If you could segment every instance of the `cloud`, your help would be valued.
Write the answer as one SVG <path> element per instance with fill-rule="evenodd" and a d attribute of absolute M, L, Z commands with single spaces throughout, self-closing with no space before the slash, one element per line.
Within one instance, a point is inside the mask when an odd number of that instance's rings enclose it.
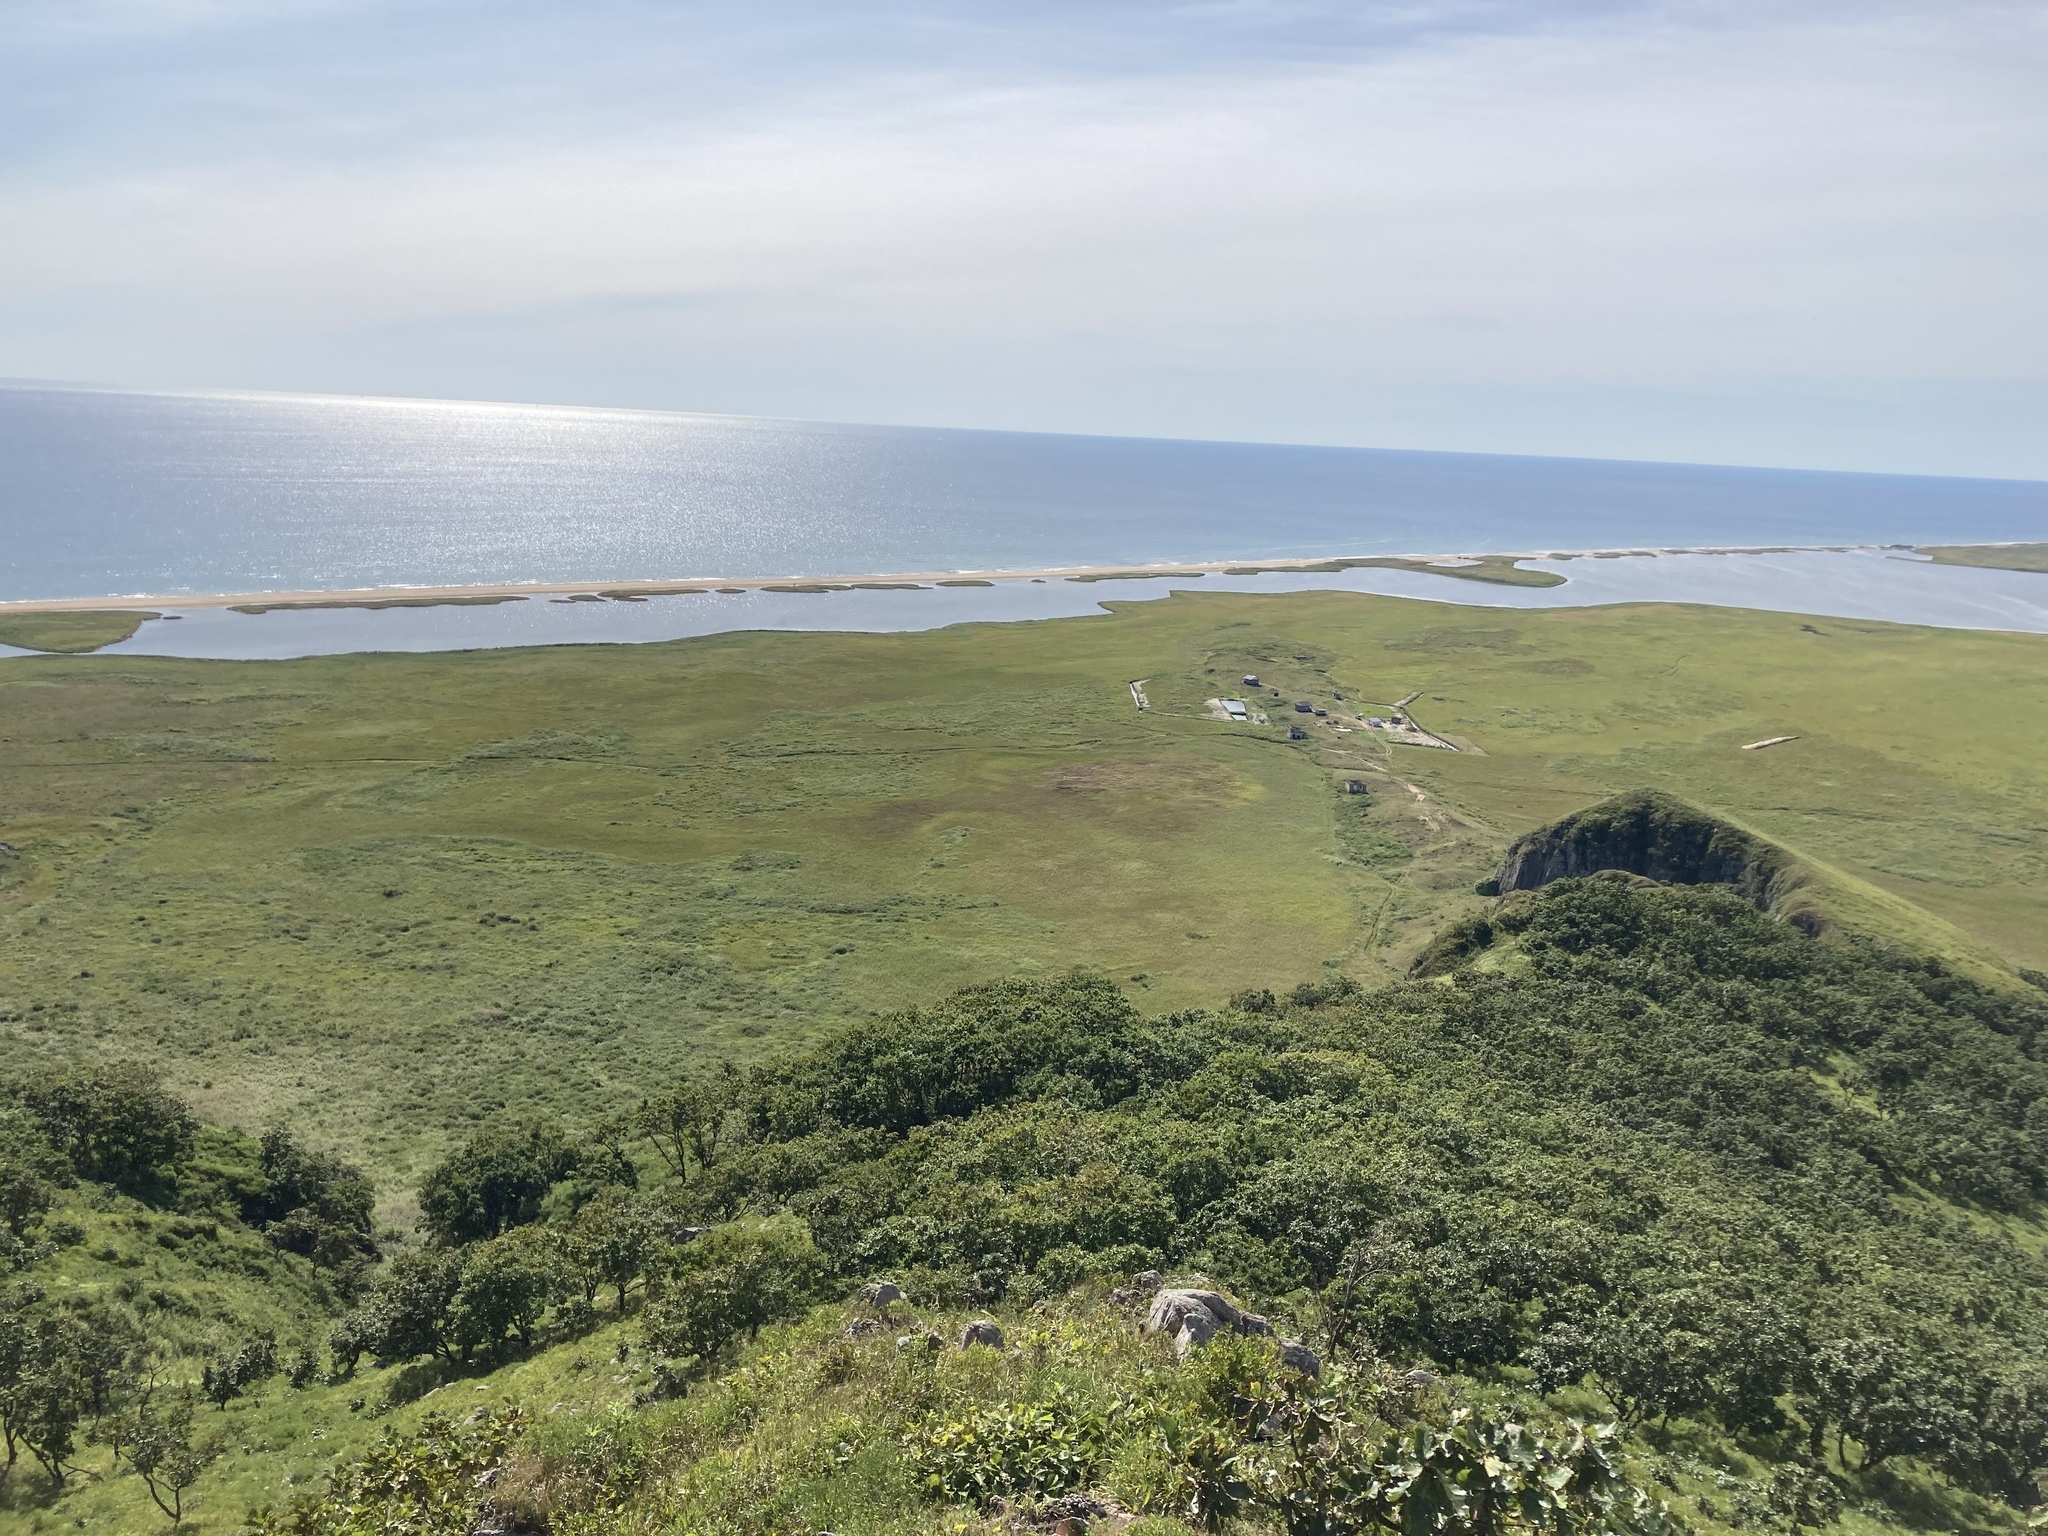
<path fill-rule="evenodd" d="M 496 54 L 440 88 L 378 83 L 358 129 L 332 130 L 343 103 L 327 95 L 268 140 L 189 137 L 181 157 L 105 153 L 82 170 L 62 151 L 0 179 L 0 216 L 26 235 L 0 252 L 0 372 L 582 400 L 852 418 L 1582 452 L 1745 458 L 1745 440 L 1785 463 L 1787 404 L 1812 416 L 1816 462 L 2048 474 L 2036 433 L 1960 438 L 1931 399 L 2031 398 L 2048 383 L 2048 187 L 2038 169 L 2048 143 L 2047 38 L 2030 8 L 1588 6 L 1503 18 L 1488 7 L 1380 8 L 1367 28 L 1328 8 L 1205 7 L 1164 65 L 1134 60 L 1163 12 L 1136 4 L 1094 13 L 1099 46 L 1079 64 L 1044 39 L 1061 13 L 1039 13 L 1017 60 L 1000 58 L 990 11 L 970 6 L 878 19 L 897 44 L 835 60 L 813 40 L 778 44 L 770 26 L 687 56 L 665 35 L 607 103 L 588 80 L 632 32 L 631 8 L 611 7 L 544 90 Z M 691 95 L 719 57 L 747 62 L 745 80 Z"/>

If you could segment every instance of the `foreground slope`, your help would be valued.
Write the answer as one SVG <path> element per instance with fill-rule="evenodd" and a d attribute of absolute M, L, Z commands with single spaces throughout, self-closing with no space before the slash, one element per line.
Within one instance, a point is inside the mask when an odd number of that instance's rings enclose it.
<path fill-rule="evenodd" d="M 1145 1016 L 1101 976 L 997 982 L 845 1029 L 741 1073 L 692 1071 L 583 1125 L 492 1119 L 421 1183 L 419 1234 L 374 1233 L 387 1261 L 369 1271 L 356 1175 L 285 1140 L 156 1139 L 111 1186 L 90 1178 L 24 1229 L 22 1318 L 92 1317 L 95 1334 L 153 1347 L 156 1415 L 191 1385 L 228 1384 L 183 1432 L 198 1458 L 189 1511 L 197 1529 L 227 1531 L 259 1505 L 272 1531 L 379 1531 L 414 1494 L 446 1503 L 419 1531 L 922 1531 L 1011 1528 L 1041 1500 L 1070 1493 L 1158 1520 L 1344 1532 L 1392 1512 L 1382 1458 L 1421 1443 L 1440 1468 L 1517 1423 L 1608 1491 L 1578 1513 L 1611 1529 L 1659 1529 L 1658 1502 L 1698 1529 L 2017 1529 L 2048 1471 L 2048 1281 L 2041 1202 L 2048 1189 L 2048 994 L 1991 986 L 1850 932 L 1813 939 L 1728 890 L 1592 878 L 1512 894 L 1440 937 L 1420 978 L 1368 993 L 1340 980 L 1239 993 L 1225 1009 Z M 98 1443 L 82 1406 L 75 1471 L 60 1489 L 24 1462 L 8 1484 L 10 1520 L 142 1531 L 160 1522 L 130 1451 Z M 1185 1359 L 1141 1327 L 1132 1274 L 1221 1289 L 1321 1356 L 1321 1385 L 1284 1370 L 1269 1338 L 1224 1336 Z M 89 1156 L 96 1105 L 156 1103 L 29 1078 L 10 1091 L 21 1130 Z M 154 1296 L 195 1263 L 237 1276 L 197 1319 Z M 1596 1467 L 1573 1449 L 1573 1416 L 1621 1426 Z M 116 1361 L 103 1417 L 117 1426 L 141 1376 Z M 957 1348 L 958 1328 L 981 1315 L 1001 1324 L 1002 1347 Z M 116 1223 L 115 1241 L 50 1227 L 70 1209 Z M 886 1278 L 908 1297 L 864 1305 L 854 1288 Z M 237 1367 L 265 1327 L 277 1359 Z M 385 1427 L 400 1439 L 350 1472 Z"/>

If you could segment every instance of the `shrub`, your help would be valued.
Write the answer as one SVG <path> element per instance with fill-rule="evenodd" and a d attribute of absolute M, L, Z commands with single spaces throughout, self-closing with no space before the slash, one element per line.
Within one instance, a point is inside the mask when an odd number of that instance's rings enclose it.
<path fill-rule="evenodd" d="M 419 1190 L 424 1225 L 440 1243 L 452 1245 L 494 1237 L 510 1228 L 539 1220 L 543 1201 L 554 1184 L 575 1170 L 575 1150 L 562 1127 L 547 1119 L 504 1121 L 485 1128 L 430 1173 Z"/>
<path fill-rule="evenodd" d="M 734 1225 L 718 1228 L 677 1250 L 661 1282 L 661 1293 L 647 1308 L 643 1322 L 648 1346 L 661 1355 L 709 1360 L 735 1338 L 754 1335 L 762 1325 L 791 1315 L 812 1301 L 824 1267 L 822 1257 L 801 1225 L 784 1222 L 752 1226 Z"/>
<path fill-rule="evenodd" d="M 984 1508 L 996 1497 L 1045 1496 L 1084 1484 L 1094 1475 L 1109 1442 L 1114 1414 L 1087 1412 L 1063 1386 L 1038 1402 L 997 1404 L 958 1416 L 936 1418 L 912 1430 L 906 1438 L 906 1453 L 928 1497 Z"/>

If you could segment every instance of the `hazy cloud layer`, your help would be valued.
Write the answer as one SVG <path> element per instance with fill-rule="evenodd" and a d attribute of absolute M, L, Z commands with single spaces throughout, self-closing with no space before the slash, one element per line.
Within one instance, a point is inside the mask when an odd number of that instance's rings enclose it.
<path fill-rule="evenodd" d="M 2039 5 L 1311 4 L 773 5 L 502 5 L 69 0 L 0 12 L 0 374 L 118 381 L 541 399 L 850 419 L 2048 476 L 2048 24 Z"/>

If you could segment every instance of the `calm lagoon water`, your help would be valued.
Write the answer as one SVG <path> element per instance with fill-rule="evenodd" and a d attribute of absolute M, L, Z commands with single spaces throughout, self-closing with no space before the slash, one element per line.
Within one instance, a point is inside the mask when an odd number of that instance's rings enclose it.
<path fill-rule="evenodd" d="M 1516 608 L 1546 608 L 1633 601 L 1692 602 L 1831 617 L 2048 633 L 2048 574 L 1949 567 L 1870 551 L 1737 555 L 1697 555 L 1531 562 L 1566 575 L 1567 585 L 1545 589 L 1512 588 L 1392 570 L 1093 582 L 1002 580 L 987 588 L 876 592 L 699 594 L 656 597 L 637 602 L 569 602 L 537 597 L 486 607 L 300 610 L 249 616 L 218 608 L 164 609 L 179 619 L 146 623 L 134 638 L 100 653 L 256 659 L 367 651 L 430 651 L 564 643 L 631 643 L 755 629 L 881 631 L 921 630 L 968 622 L 996 622 L 1102 614 L 1104 602 L 1161 599 L 1175 592 L 1348 590 L 1443 602 Z"/>

